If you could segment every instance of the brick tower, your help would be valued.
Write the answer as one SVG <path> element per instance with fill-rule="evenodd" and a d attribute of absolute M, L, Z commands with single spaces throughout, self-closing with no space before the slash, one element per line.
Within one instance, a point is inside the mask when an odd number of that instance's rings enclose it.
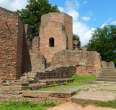
<path fill-rule="evenodd" d="M 40 33 L 39 39 L 40 37 L 39 46 L 40 52 L 44 55 L 48 62 L 50 62 L 54 54 L 60 51 L 67 49 L 73 49 L 73 41 L 72 24 L 72 17 L 66 14 L 62 13 L 49 13 L 45 15 L 44 14 L 41 18 Z"/>

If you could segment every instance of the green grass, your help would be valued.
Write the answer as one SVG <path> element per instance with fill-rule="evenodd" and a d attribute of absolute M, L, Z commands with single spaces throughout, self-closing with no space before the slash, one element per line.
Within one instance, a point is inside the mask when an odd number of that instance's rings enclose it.
<path fill-rule="evenodd" d="M 70 83 L 67 83 L 63 85 L 60 85 L 49 87 L 39 89 L 39 91 L 68 91 L 70 89 L 77 89 L 82 86 L 88 84 L 88 82 L 95 81 L 96 80 L 96 76 L 94 75 L 82 75 L 84 76 L 77 75 L 73 75 L 72 78 L 74 81 Z"/>
<path fill-rule="evenodd" d="M 112 100 L 114 101 L 102 102 L 96 102 L 96 105 L 102 107 L 107 107 L 116 108 L 116 100 Z"/>
<path fill-rule="evenodd" d="M 44 101 L 40 103 L 37 104 L 36 102 L 36 104 L 28 101 L 19 101 L 5 102 L 1 102 L 0 105 L 0 110 L 47 110 L 47 108 L 51 107 L 56 106 L 56 102 L 52 101 L 47 100 L 49 101 Z"/>

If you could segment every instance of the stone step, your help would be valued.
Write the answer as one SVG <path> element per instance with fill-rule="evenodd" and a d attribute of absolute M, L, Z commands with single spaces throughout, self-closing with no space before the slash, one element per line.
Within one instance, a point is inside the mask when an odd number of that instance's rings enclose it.
<path fill-rule="evenodd" d="M 46 87 L 46 83 L 31 83 L 33 84 L 29 84 L 28 88 L 32 90 L 36 90 L 42 87 Z"/>
<path fill-rule="evenodd" d="M 102 71 L 102 72 L 98 78 L 96 79 L 99 81 L 115 81 L 116 83 L 116 70 L 114 69 L 108 68 L 104 68 Z"/>
<path fill-rule="evenodd" d="M 108 78 L 97 78 L 97 81 L 111 81 L 116 82 L 116 79 Z"/>
<path fill-rule="evenodd" d="M 107 68 L 103 68 L 103 70 L 116 70 L 115 68 L 105 67 Z"/>
<path fill-rule="evenodd" d="M 111 73 L 107 74 L 103 73 L 99 75 L 102 76 L 116 76 L 116 74 L 109 74 Z"/>
<path fill-rule="evenodd" d="M 116 72 L 101 72 L 101 74 L 115 74 L 116 76 Z"/>
<path fill-rule="evenodd" d="M 116 77 L 98 77 L 100 78 L 96 78 L 99 79 L 116 79 Z"/>
<path fill-rule="evenodd" d="M 104 77 L 105 78 L 116 78 L 116 75 L 106 74 L 101 74 L 98 78 Z"/>
<path fill-rule="evenodd" d="M 62 83 L 74 81 L 70 78 L 61 78 L 59 79 L 51 79 L 39 80 L 39 82 L 44 83 L 48 84 L 47 85 L 55 83 Z"/>
<path fill-rule="evenodd" d="M 116 75 L 112 75 L 108 74 L 109 75 L 104 74 L 100 74 L 102 75 L 99 75 L 99 77 L 106 76 L 107 77 L 111 77 L 109 76 L 113 77 L 116 77 Z"/>
<path fill-rule="evenodd" d="M 116 73 L 116 71 L 114 70 L 102 70 L 102 72 L 112 72 Z"/>
<path fill-rule="evenodd" d="M 116 71 L 113 71 L 106 70 L 102 71 L 102 73 L 116 73 Z"/>
<path fill-rule="evenodd" d="M 27 91 L 23 91 L 22 94 L 23 97 L 38 98 L 42 98 L 40 99 L 45 98 L 51 97 L 50 98 L 52 97 L 57 98 L 71 98 L 71 96 L 72 96 L 78 92 L 80 90 L 78 89 L 71 89 L 73 90 L 70 90 L 66 91 L 68 90 L 64 91 L 66 90 L 58 91 L 35 91 L 37 90 L 33 91 L 29 90 Z"/>

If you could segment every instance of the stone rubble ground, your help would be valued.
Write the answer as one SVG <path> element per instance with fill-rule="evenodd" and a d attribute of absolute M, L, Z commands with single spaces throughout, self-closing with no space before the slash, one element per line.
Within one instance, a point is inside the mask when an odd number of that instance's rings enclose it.
<path fill-rule="evenodd" d="M 90 84 L 89 85 L 82 88 L 81 87 L 81 91 L 76 94 L 76 95 L 72 97 L 72 99 L 74 98 L 78 100 L 74 102 L 76 102 L 77 103 L 68 102 L 52 108 L 47 109 L 50 110 L 116 110 L 116 109 L 105 107 L 97 107 L 91 104 L 91 101 L 107 101 L 116 99 L 116 82 L 107 82 L 101 81 L 97 82 L 98 81 L 94 82 L 96 83 Z M 80 105 L 81 104 L 77 102 L 81 100 L 80 99 L 85 101 L 90 100 L 90 105 L 89 103 L 86 107 L 85 105 L 84 107 Z"/>
<path fill-rule="evenodd" d="M 80 88 L 80 91 L 77 91 L 76 95 L 73 95 L 71 99 L 72 100 L 72 104 L 71 102 L 65 103 L 64 101 L 63 104 L 57 107 L 49 109 L 47 110 L 115 110 L 113 109 L 96 107 L 94 106 L 90 106 L 82 107 L 81 105 L 77 105 L 81 103 L 77 102 L 81 100 L 79 99 L 86 101 L 90 100 L 90 103 L 88 104 L 92 105 L 91 102 L 92 101 L 108 101 L 115 100 L 116 98 L 116 82 L 107 82 L 101 81 L 97 81 L 87 85 Z M 10 88 L 11 91 L 9 91 L 9 88 L 8 86 L 4 86 L 2 87 L 1 85 L 0 90 L 0 99 L 20 99 L 24 98 L 23 95 L 25 95 L 20 93 L 24 93 L 21 90 L 20 86 L 17 86 L 15 89 L 13 88 L 14 86 Z M 26 94 L 30 96 L 31 94 L 31 98 L 32 100 L 37 98 L 38 100 L 39 98 L 39 95 L 42 97 L 41 98 L 42 100 L 44 96 L 46 99 L 46 94 L 43 95 L 42 93 L 41 95 L 40 94 L 40 92 L 38 96 L 38 93 L 36 94 L 37 96 L 34 94 L 31 93 L 27 94 L 27 91 L 24 90 Z M 32 97 L 34 96 L 32 95 L 36 96 L 33 99 Z"/>
<path fill-rule="evenodd" d="M 83 89 L 71 98 L 74 100 L 82 100 L 97 101 L 111 101 L 116 99 L 116 82 L 107 82 L 101 81 L 97 82 L 96 80 L 96 82 L 87 86 L 83 88 L 81 88 Z"/>
<path fill-rule="evenodd" d="M 116 110 L 116 109 L 109 108 L 101 107 L 97 107 L 93 105 L 89 105 L 84 107 L 75 103 L 69 102 L 62 104 L 56 107 L 50 108 L 47 110 Z"/>

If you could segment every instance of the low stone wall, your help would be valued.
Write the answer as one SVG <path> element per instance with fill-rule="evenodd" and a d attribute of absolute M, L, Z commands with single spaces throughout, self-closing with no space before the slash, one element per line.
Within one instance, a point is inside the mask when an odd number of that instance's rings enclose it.
<path fill-rule="evenodd" d="M 115 66 L 113 62 L 112 61 L 110 62 L 102 61 L 102 66 L 103 70 L 105 68 L 110 68 L 115 69 Z"/>
<path fill-rule="evenodd" d="M 36 76 L 35 75 L 35 79 L 39 81 L 40 80 L 53 79 L 58 79 L 62 78 L 60 79 L 65 78 L 70 78 L 71 77 L 74 72 L 75 74 L 76 68 L 73 66 L 58 66 L 54 67 L 50 67 L 46 69 L 46 70 L 42 72 L 38 72 Z"/>
<path fill-rule="evenodd" d="M 76 72 L 81 74 L 82 73 L 93 73 L 98 74 L 101 70 L 102 66 L 101 68 L 101 58 L 99 54 L 100 53 L 98 53 L 95 51 L 78 50 L 63 50 L 63 51 L 56 53 L 52 59 L 51 65 L 53 66 L 54 65 L 68 65 L 66 64 L 71 65 L 75 65 L 77 71 Z"/>

